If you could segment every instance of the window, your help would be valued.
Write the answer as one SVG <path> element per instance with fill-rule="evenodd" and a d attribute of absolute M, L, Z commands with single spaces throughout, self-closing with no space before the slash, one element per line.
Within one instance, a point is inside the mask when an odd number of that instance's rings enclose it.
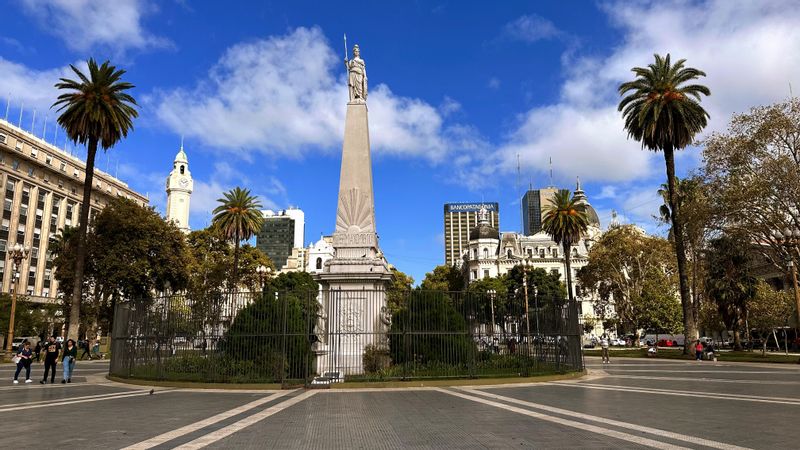
<path fill-rule="evenodd" d="M 0 155 L 0 165 L 4 165 L 5 163 L 5 156 L 1 154 Z"/>
<path fill-rule="evenodd" d="M 572 250 L 572 254 L 575 258 L 576 257 L 578 256 L 578 252 L 577 248 L 573 248 Z"/>
<path fill-rule="evenodd" d="M 0 133 L 0 143 L 5 144 L 6 144 L 7 140 L 7 135 Z"/>
<path fill-rule="evenodd" d="M 483 251 L 483 257 L 484 259 L 488 259 L 489 255 L 488 249 L 486 248 L 484 248 Z"/>
<path fill-rule="evenodd" d="M 48 165 L 52 165 L 53 160 L 52 156 L 48 155 L 46 157 L 46 164 Z"/>
<path fill-rule="evenodd" d="M 471 278 L 474 280 L 478 279 L 477 278 L 477 270 L 473 270 L 471 273 Z"/>
<path fill-rule="evenodd" d="M 29 177 L 34 177 L 35 179 L 35 171 L 33 167 L 31 165 L 28 169 L 28 173 L 27 171 Z"/>
<path fill-rule="evenodd" d="M 33 247 L 31 250 L 31 258 L 38 258 L 39 256 L 39 248 L 37 247 Z"/>
<path fill-rule="evenodd" d="M 511 249 L 507 249 L 507 258 L 512 258 L 512 251 Z"/>
<path fill-rule="evenodd" d="M 49 289 L 47 288 L 43 288 L 42 291 L 42 296 L 45 297 L 49 297 Z"/>
<path fill-rule="evenodd" d="M 488 269 L 485 269 L 483 273 L 483 277 L 486 278 L 490 278 L 490 273 Z"/>
<path fill-rule="evenodd" d="M 38 154 L 38 149 L 34 147 L 31 147 L 30 156 L 37 158 Z"/>
<path fill-rule="evenodd" d="M 18 171 L 20 166 L 20 162 L 19 161 L 15 159 L 12 163 L 12 167 L 13 169 Z"/>
<path fill-rule="evenodd" d="M 59 188 L 63 189 L 63 180 L 59 178 L 57 183 Z"/>
<path fill-rule="evenodd" d="M 4 210 L 6 211 L 10 211 L 12 210 L 13 202 L 11 199 L 5 199 L 4 204 Z"/>
<path fill-rule="evenodd" d="M 77 178 L 79 177 L 79 173 L 78 169 L 74 169 L 73 174 L 74 177 Z"/>
<path fill-rule="evenodd" d="M 553 250 L 552 248 L 552 255 L 554 258 L 558 258 L 560 256 L 558 256 L 559 254 L 558 249 L 554 248 Z"/>
<path fill-rule="evenodd" d="M 473 249 L 473 259 L 478 259 L 478 251 L 477 249 Z"/>
<path fill-rule="evenodd" d="M 545 250 L 543 249 L 539 249 L 539 257 L 541 258 L 545 258 Z"/>
<path fill-rule="evenodd" d="M 62 172 L 66 172 L 66 164 L 65 162 L 61 162 L 60 165 L 60 169 Z"/>
<path fill-rule="evenodd" d="M 180 174 L 183 175 L 184 173 L 185 168 L 184 167 L 182 164 L 180 167 Z"/>
<path fill-rule="evenodd" d="M 17 140 L 16 143 L 15 148 L 16 150 L 21 152 L 23 148 L 23 143 L 21 140 Z"/>
<path fill-rule="evenodd" d="M 16 184 L 16 181 L 11 179 L 9 179 L 7 180 L 6 189 L 9 191 L 14 192 Z"/>
<path fill-rule="evenodd" d="M 322 258 L 317 257 L 319 258 L 316 259 L 316 268 L 317 270 L 321 270 L 322 268 Z"/>
<path fill-rule="evenodd" d="M 533 257 L 533 249 L 528 248 L 527 251 L 527 253 L 529 257 Z"/>
<path fill-rule="evenodd" d="M 8 231 L 10 226 L 10 221 L 11 220 L 3 218 L 5 219 L 2 219 L 2 223 L 0 225 L 0 230 L 4 231 Z"/>

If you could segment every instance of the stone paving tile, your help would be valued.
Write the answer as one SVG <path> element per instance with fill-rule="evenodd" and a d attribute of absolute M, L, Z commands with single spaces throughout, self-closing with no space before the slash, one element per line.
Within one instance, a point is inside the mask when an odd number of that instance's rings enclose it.
<path fill-rule="evenodd" d="M 141 396 L 70 405 L 54 406 L 38 409 L 0 413 L 0 434 L 3 448 L 29 448 L 37 442 L 41 442 L 42 421 L 51 420 L 58 424 L 48 437 L 48 443 L 40 447 L 87 449 L 99 449 L 120 448 L 197 421 L 248 402 L 261 394 L 248 394 L 171 392 L 150 396 Z M 61 432 L 66 427 L 69 431 Z"/>
<path fill-rule="evenodd" d="M 411 392 L 321 393 L 214 444 L 211 448 L 240 448 L 379 449 L 409 448 L 418 449 L 450 448 L 467 449 L 500 448 L 575 448 L 578 442 L 581 448 L 641 448 L 631 443 L 544 421 L 434 391 L 409 391 Z"/>
<path fill-rule="evenodd" d="M 555 386 L 549 385 L 534 389 L 516 388 L 504 388 L 492 389 L 488 392 L 527 401 L 646 426 L 652 426 L 660 429 L 753 448 L 796 448 L 796 440 L 786 431 L 794 428 L 795 416 L 791 411 L 800 412 L 800 405 L 783 405 L 690 397 L 683 397 Z M 693 384 L 685 383 L 680 390 L 691 390 Z"/>

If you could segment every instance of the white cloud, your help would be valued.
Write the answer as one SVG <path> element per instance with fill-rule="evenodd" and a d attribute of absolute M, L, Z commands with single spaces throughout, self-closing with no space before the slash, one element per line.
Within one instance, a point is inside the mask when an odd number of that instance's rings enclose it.
<path fill-rule="evenodd" d="M 205 77 L 192 88 L 157 92 L 146 100 L 156 108 L 158 118 L 172 130 L 193 137 L 207 145 L 239 154 L 244 150 L 253 150 L 278 156 L 296 157 L 310 150 L 332 150 L 340 145 L 346 109 L 347 94 L 342 63 L 325 38 L 321 30 L 316 28 L 296 28 L 287 34 L 239 44 L 229 48 Z M 439 109 L 419 99 L 398 96 L 385 84 L 377 83 L 371 86 L 369 94 L 370 127 L 373 150 L 377 153 L 420 156 L 439 162 L 455 147 L 448 139 L 450 135 L 465 136 L 455 126 L 445 123 L 445 116 L 456 109 L 457 103 L 447 99 Z M 363 53 L 369 70 L 369 48 L 363 48 Z"/>
<path fill-rule="evenodd" d="M 45 30 L 62 39 L 71 50 L 82 52 L 98 47 L 107 48 L 120 52 L 129 49 L 140 49 L 169 46 L 169 41 L 151 34 L 142 26 L 143 16 L 156 11 L 156 5 L 148 0 L 21 0 L 25 12 L 35 18 Z"/>
<path fill-rule="evenodd" d="M 531 14 L 522 16 L 506 24 L 503 29 L 503 36 L 510 39 L 518 40 L 529 43 L 558 37 L 562 34 L 558 28 L 550 21 L 542 17 L 535 14 Z"/>
<path fill-rule="evenodd" d="M 483 172 L 489 167 L 508 172 L 516 171 L 516 154 L 520 154 L 523 170 L 547 171 L 549 155 L 553 157 L 553 167 L 562 177 L 579 175 L 586 180 L 620 182 L 643 179 L 663 173 L 662 156 L 641 150 L 639 142 L 628 140 L 620 113 L 615 109 L 618 102 L 617 87 L 621 82 L 632 78 L 631 67 L 651 64 L 654 53 L 671 53 L 674 58 L 686 58 L 688 65 L 705 71 L 709 76 L 699 81 L 711 89 L 712 95 L 701 102 L 712 116 L 706 132 L 725 128 L 732 113 L 745 111 L 754 106 L 778 101 L 788 96 L 788 82 L 800 86 L 800 14 L 791 1 L 758 2 L 718 0 L 694 4 L 681 1 L 659 2 L 613 2 L 604 4 L 604 10 L 622 35 L 621 43 L 607 56 L 586 56 L 567 48 L 565 52 L 565 79 L 561 87 L 559 100 L 553 104 L 538 106 L 521 115 L 497 155 L 484 162 Z M 699 163 L 696 158 L 684 155 L 678 162 L 693 165 Z"/>

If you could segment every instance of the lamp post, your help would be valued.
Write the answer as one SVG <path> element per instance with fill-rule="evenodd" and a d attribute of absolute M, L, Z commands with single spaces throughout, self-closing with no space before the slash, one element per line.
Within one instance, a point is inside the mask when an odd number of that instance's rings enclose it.
<path fill-rule="evenodd" d="M 272 270 L 272 269 L 263 265 L 259 265 L 255 270 L 259 277 L 262 291 L 265 289 L 266 281 L 270 274 Z"/>
<path fill-rule="evenodd" d="M 797 270 L 793 260 L 793 253 L 795 253 L 800 243 L 800 229 L 797 228 L 791 229 L 787 227 L 782 231 L 778 230 L 774 231 L 773 235 L 786 249 L 786 256 L 787 266 L 790 268 L 795 299 L 797 326 L 800 327 L 800 293 L 798 290 Z"/>
<path fill-rule="evenodd" d="M 530 332 L 529 309 L 528 293 L 527 284 L 527 273 L 529 268 L 532 264 L 529 258 L 526 258 L 523 262 L 523 283 L 525 306 L 526 329 L 527 337 L 527 345 L 530 345 Z"/>
<path fill-rule="evenodd" d="M 12 282 L 12 302 L 9 322 L 8 339 L 6 343 L 6 351 L 9 355 L 12 350 L 12 344 L 14 336 L 15 312 L 16 307 L 17 291 L 19 275 L 19 268 L 23 260 L 26 259 L 30 252 L 30 247 L 16 243 L 9 251 L 9 258 L 13 261 Z"/>

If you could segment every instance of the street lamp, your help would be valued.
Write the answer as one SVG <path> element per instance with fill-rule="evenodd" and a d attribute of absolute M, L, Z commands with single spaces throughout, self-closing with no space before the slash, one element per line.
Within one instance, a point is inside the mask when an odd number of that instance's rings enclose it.
<path fill-rule="evenodd" d="M 6 343 L 6 352 L 11 354 L 12 348 L 12 344 L 14 336 L 15 311 L 16 307 L 17 290 L 19 277 L 19 268 L 23 259 L 26 259 L 30 252 L 30 247 L 16 243 L 9 251 L 9 258 L 13 261 L 12 282 L 12 302 L 9 323 L 8 339 Z"/>
<path fill-rule="evenodd" d="M 494 301 L 494 297 L 496 293 L 495 289 L 491 289 L 487 291 L 490 299 L 491 319 L 491 334 L 493 342 L 496 339 L 494 335 L 495 335 L 495 318 Z"/>
<path fill-rule="evenodd" d="M 272 269 L 263 265 L 259 265 L 255 270 L 259 277 L 261 285 L 262 291 L 263 291 L 265 287 L 266 281 L 272 271 Z"/>
<path fill-rule="evenodd" d="M 527 275 L 528 269 L 533 265 L 529 258 L 525 258 L 523 262 L 523 283 L 525 306 L 526 327 L 527 333 L 527 345 L 530 345 L 530 333 L 529 310 L 528 292 L 527 285 Z"/>
<path fill-rule="evenodd" d="M 786 248 L 786 262 L 791 271 L 796 306 L 797 322 L 797 326 L 800 327 L 800 291 L 798 291 L 798 287 L 797 270 L 793 260 L 793 253 L 795 253 L 800 243 L 800 229 L 797 228 L 791 229 L 787 226 L 782 232 L 779 230 L 774 230 L 773 235 L 777 241 Z"/>

